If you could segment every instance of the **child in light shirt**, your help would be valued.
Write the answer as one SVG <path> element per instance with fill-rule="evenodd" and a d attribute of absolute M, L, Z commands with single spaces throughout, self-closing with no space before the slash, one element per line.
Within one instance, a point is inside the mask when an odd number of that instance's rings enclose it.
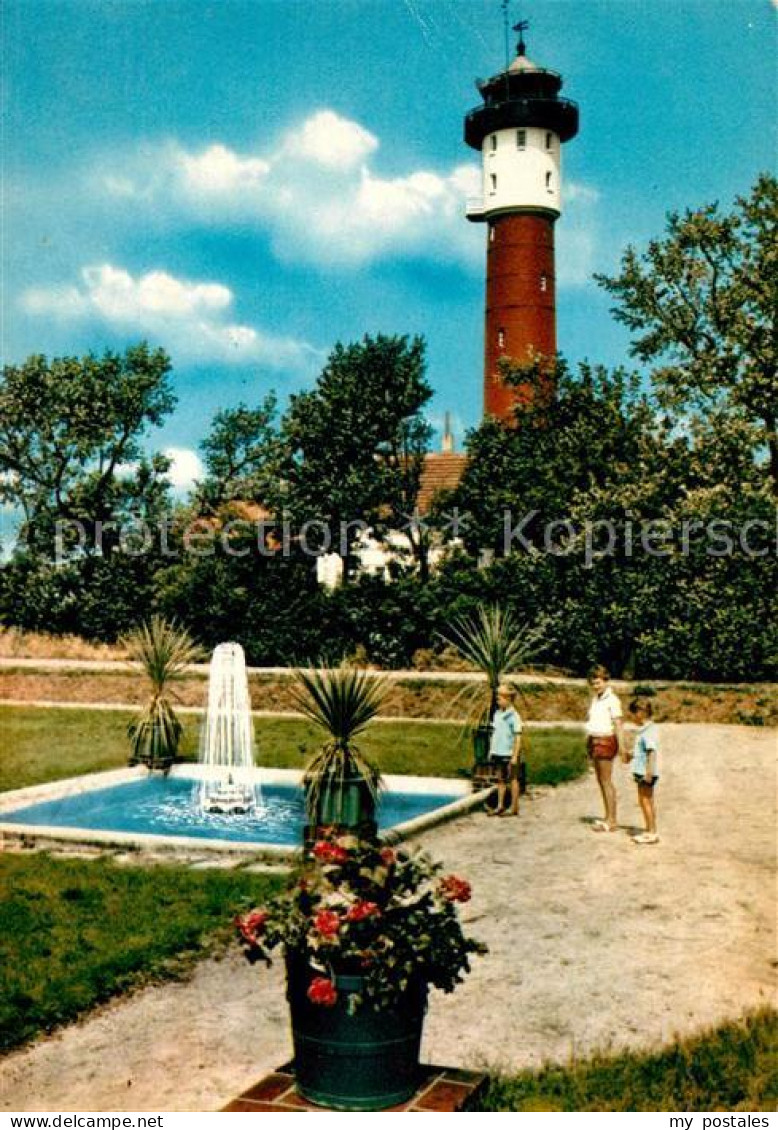
<path fill-rule="evenodd" d="M 660 774 L 660 744 L 657 726 L 652 719 L 652 707 L 650 701 L 643 697 L 637 697 L 630 704 L 630 714 L 638 726 L 638 730 L 632 757 L 632 769 L 638 792 L 638 801 L 645 821 L 646 831 L 633 837 L 634 842 L 641 845 L 658 843 L 659 839 L 656 828 L 655 790 Z"/>
<path fill-rule="evenodd" d="M 499 771 L 496 809 L 487 811 L 488 815 L 507 816 L 519 816 L 520 761 L 522 721 L 514 705 L 517 693 L 515 688 L 509 684 L 502 684 L 497 691 L 497 708 L 493 717 L 489 756 L 492 763 Z M 506 809 L 505 804 L 508 783 L 510 783 L 511 803 L 510 809 Z"/>

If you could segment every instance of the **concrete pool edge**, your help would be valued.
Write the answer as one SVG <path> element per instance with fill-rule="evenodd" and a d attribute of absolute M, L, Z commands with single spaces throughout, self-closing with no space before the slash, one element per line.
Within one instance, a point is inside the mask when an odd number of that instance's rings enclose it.
<path fill-rule="evenodd" d="M 301 848 L 275 844 L 141 833 L 18 823 L 4 820 L 0 825 L 0 850 L 7 844 L 31 846 L 111 848 L 165 855 L 235 855 L 249 860 L 293 863 L 300 860 Z M 384 778 L 387 788 L 410 793 L 442 794 L 461 793 L 454 801 L 387 830 L 379 836 L 383 843 L 397 844 L 481 806 L 491 790 L 470 793 L 468 780 L 388 775 Z M 0 795 L 0 818 L 33 804 L 82 794 L 99 789 L 143 779 L 147 771 L 142 766 L 85 775 L 11 791 Z M 257 776 L 261 784 L 298 784 L 303 776 L 301 770 L 257 768 Z M 171 771 L 172 777 L 195 780 L 199 778 L 198 765 L 177 765 Z"/>

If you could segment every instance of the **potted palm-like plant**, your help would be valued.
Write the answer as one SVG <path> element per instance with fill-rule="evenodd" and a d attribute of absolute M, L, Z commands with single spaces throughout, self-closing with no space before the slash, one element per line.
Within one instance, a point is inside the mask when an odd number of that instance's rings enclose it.
<path fill-rule="evenodd" d="M 463 697 L 469 700 L 468 724 L 472 734 L 475 767 L 483 766 L 488 759 L 492 719 L 497 707 L 497 693 L 499 685 L 512 673 L 527 665 L 540 649 L 544 640 L 545 631 L 543 623 L 532 627 L 516 620 L 510 611 L 495 605 L 479 605 L 473 614 L 454 619 L 446 632 L 440 633 L 441 638 L 454 647 L 465 661 L 484 676 L 484 681 L 464 689 L 455 701 L 460 701 Z"/>
<path fill-rule="evenodd" d="M 377 829 L 375 815 L 381 781 L 380 769 L 359 748 L 357 741 L 379 710 L 386 694 L 386 681 L 358 669 L 343 664 L 335 668 L 304 669 L 297 672 L 292 694 L 295 705 L 327 738 L 306 767 L 303 780 L 310 837 L 315 838 L 320 828 L 336 828 L 353 830 L 363 836 L 374 836 Z"/>
<path fill-rule="evenodd" d="M 157 769 L 168 772 L 177 755 L 182 729 L 174 708 L 175 693 L 170 685 L 182 678 L 188 665 L 198 661 L 204 654 L 185 629 L 158 616 L 153 616 L 150 621 L 123 638 L 122 642 L 133 660 L 140 664 L 150 684 L 151 694 L 138 717 L 129 722 L 128 730 L 131 746 L 129 764 L 144 764 L 151 770 Z"/>

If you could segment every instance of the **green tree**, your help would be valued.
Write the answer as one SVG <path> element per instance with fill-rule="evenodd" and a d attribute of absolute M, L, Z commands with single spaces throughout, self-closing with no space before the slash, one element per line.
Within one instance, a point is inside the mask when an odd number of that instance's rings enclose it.
<path fill-rule="evenodd" d="M 279 471 L 280 489 L 275 510 L 288 512 L 299 528 L 308 522 L 326 525 L 334 542 L 330 548 L 344 559 L 346 577 L 352 571 L 354 546 L 361 522 L 381 538 L 391 529 L 407 528 L 414 509 L 430 429 L 421 414 L 432 393 L 425 376 L 425 345 L 420 337 L 376 335 L 348 345 L 336 344 L 313 390 L 293 396 L 280 428 L 283 454 Z M 426 569 L 426 541 L 411 532 L 413 554 Z M 323 537 L 322 526 L 306 530 L 308 545 Z"/>
<path fill-rule="evenodd" d="M 228 501 L 264 502 L 271 492 L 271 485 L 277 472 L 278 448 L 277 399 L 271 392 L 257 408 L 250 408 L 244 404 L 218 412 L 213 421 L 209 434 L 200 446 L 208 474 L 198 490 L 198 505 L 206 512 L 214 513 Z"/>
<path fill-rule="evenodd" d="M 777 577 L 775 554 L 768 549 L 771 504 L 746 437 L 751 427 L 737 414 L 681 429 L 650 400 L 635 376 L 584 366 L 575 374 L 561 364 L 552 383 L 530 369 L 508 369 L 509 380 L 537 382 L 534 397 L 518 411 L 513 428 L 488 420 L 469 437 L 469 465 L 453 502 L 459 506 L 469 551 L 490 547 L 496 555 L 490 567 L 478 569 L 474 557 L 455 556 L 434 583 L 440 618 L 471 614 L 478 601 L 498 602 L 524 621 L 547 617 L 550 661 L 582 673 L 596 659 L 618 672 L 629 670 L 642 677 L 765 678 L 775 670 L 776 644 L 770 630 Z"/>
<path fill-rule="evenodd" d="M 118 543 L 118 531 L 109 524 L 128 514 L 147 518 L 163 505 L 166 487 L 164 477 L 170 463 L 161 456 L 143 459 L 140 442 L 148 427 L 160 424 L 176 404 L 170 385 L 170 361 L 165 352 L 142 344 L 129 347 L 122 355 L 108 352 L 101 356 L 68 357 L 49 359 L 33 354 L 21 366 L 5 366 L 0 385 L 0 500 L 20 508 L 24 516 L 26 541 L 29 551 L 50 558 L 54 549 L 54 526 L 57 521 L 69 520 L 82 523 L 89 547 L 94 545 L 97 523 L 103 523 L 103 553 L 111 553 Z"/>
<path fill-rule="evenodd" d="M 610 494 L 615 483 L 623 493 L 628 479 L 639 479 L 644 505 L 648 505 L 646 467 L 664 468 L 650 488 L 657 494 L 651 505 L 658 509 L 666 492 L 675 489 L 668 481 L 668 455 L 675 459 L 685 450 L 685 441 L 669 442 L 667 423 L 657 417 L 635 374 L 584 364 L 574 373 L 561 358 L 553 370 L 502 363 L 506 382 L 531 386 L 535 393 L 517 409 L 515 422 L 511 426 L 489 417 L 467 437 L 468 463 L 458 488 L 447 501 L 448 509 L 455 505 L 460 511 L 462 536 L 471 552 L 487 549 L 499 556 L 529 544 L 544 549 L 548 523 L 570 519 L 573 500 L 602 490 Z"/>
<path fill-rule="evenodd" d="M 716 204 L 668 217 L 665 238 L 651 241 L 643 254 L 629 246 L 623 256 L 619 275 L 597 275 L 598 282 L 615 298 L 614 315 L 635 334 L 631 352 L 642 361 L 656 364 L 651 376 L 661 404 L 675 412 L 697 414 L 703 427 L 738 418 L 752 427 L 751 449 L 767 448 L 773 492 L 778 493 L 778 381 L 776 377 L 778 290 L 778 179 L 766 173 L 758 178 L 749 196 L 737 198 L 734 210 L 724 215 Z"/>
<path fill-rule="evenodd" d="M 293 543 L 288 553 L 259 551 L 256 534 L 239 524 L 231 535 L 217 538 L 194 553 L 187 553 L 180 539 L 181 529 L 174 532 L 172 543 L 177 558 L 156 575 L 154 607 L 166 617 L 186 625 L 196 639 L 210 649 L 228 638 L 242 645 L 251 665 L 300 664 L 328 653 L 332 647 L 335 655 L 342 655 L 341 632 L 330 620 L 328 594 L 318 585 L 312 560 L 299 553 Z"/>

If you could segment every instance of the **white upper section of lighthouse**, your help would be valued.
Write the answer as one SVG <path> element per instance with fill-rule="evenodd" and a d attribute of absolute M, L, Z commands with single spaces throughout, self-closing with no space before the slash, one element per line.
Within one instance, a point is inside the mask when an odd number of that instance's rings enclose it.
<path fill-rule="evenodd" d="M 483 102 L 466 114 L 464 126 L 464 140 L 472 148 L 481 152 L 482 164 L 482 195 L 467 202 L 467 219 L 481 221 L 512 212 L 534 212 L 555 219 L 561 214 L 561 145 L 577 135 L 579 119 L 577 104 L 559 95 L 563 79 L 557 72 L 538 66 L 526 56 L 524 41 L 520 37 L 516 56 L 504 70 L 476 84 Z M 521 32 L 526 29 L 526 22 L 520 22 L 514 29 Z"/>
<path fill-rule="evenodd" d="M 553 131 L 544 128 L 529 126 L 500 129 L 486 135 L 481 146 L 483 175 L 482 197 L 467 200 L 467 217 L 473 220 L 485 220 L 494 214 L 515 211 L 529 211 L 551 213 L 557 218 L 561 211 L 561 144 L 559 136 Z"/>

